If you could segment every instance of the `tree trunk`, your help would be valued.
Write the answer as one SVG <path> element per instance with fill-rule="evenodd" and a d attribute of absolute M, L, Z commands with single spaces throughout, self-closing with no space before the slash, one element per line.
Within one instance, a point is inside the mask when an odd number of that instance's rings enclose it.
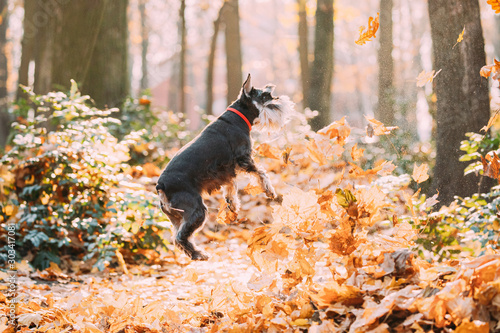
<path fill-rule="evenodd" d="M 329 124 L 331 120 L 330 108 L 331 106 L 331 89 L 333 73 L 333 52 L 334 30 L 333 16 L 334 12 L 333 7 L 333 0 L 317 0 L 316 21 L 314 51 L 314 59 L 311 71 L 309 97 L 309 105 L 312 110 L 317 110 L 320 114 L 311 120 L 311 126 L 313 130 L 317 130 Z"/>
<path fill-rule="evenodd" d="M 22 40 L 21 63 L 18 72 L 18 84 L 20 85 L 29 86 L 29 67 L 31 62 L 34 61 L 34 49 L 38 30 L 33 23 L 34 22 L 33 17 L 36 12 L 37 4 L 37 0 L 24 0 L 24 13 L 23 28 L 24 32 Z M 16 97 L 17 101 L 21 98 L 26 98 L 26 97 L 21 88 L 18 86 Z"/>
<path fill-rule="evenodd" d="M 500 15 L 495 15 L 495 29 L 496 33 L 493 41 L 494 43 L 494 56 L 496 59 L 500 59 Z"/>
<path fill-rule="evenodd" d="M 185 8 L 185 0 L 181 0 L 180 11 L 179 9 L 180 21 L 180 42 L 181 46 L 180 55 L 179 81 L 180 87 L 180 112 L 186 115 L 186 53 L 186 31 Z"/>
<path fill-rule="evenodd" d="M 393 44 L 393 27 L 392 16 L 393 0 L 380 0 L 380 26 L 379 33 L 380 47 L 378 51 L 378 63 L 379 67 L 378 84 L 378 102 L 376 115 L 378 119 L 385 124 L 390 125 L 394 125 L 395 121 L 394 112 L 394 98 L 393 75 L 393 71 L 394 65 L 392 56 Z"/>
<path fill-rule="evenodd" d="M 8 5 L 7 0 L 0 0 L 0 15 L 1 19 L 0 24 L 0 148 L 4 148 L 7 142 L 10 130 L 11 118 L 8 112 L 8 96 L 7 91 L 8 67 L 6 51 L 8 16 Z"/>
<path fill-rule="evenodd" d="M 41 71 L 47 64 L 51 64 L 51 73 L 52 75 L 49 86 L 44 89 L 40 89 L 37 93 L 45 93 L 52 89 L 63 90 L 68 90 L 70 86 L 70 80 L 73 79 L 78 83 L 81 90 L 86 94 L 90 94 L 98 106 L 102 106 L 104 104 L 101 97 L 101 92 L 94 96 L 94 91 L 103 88 L 98 81 L 92 83 L 95 87 L 88 88 L 85 84 L 89 72 L 94 61 L 93 56 L 99 56 L 96 47 L 98 40 L 103 36 L 99 36 L 105 13 L 108 0 L 88 0 L 84 1 L 72 0 L 67 4 L 59 7 L 60 12 L 53 25 L 53 30 L 47 33 L 55 37 L 53 39 L 52 54 L 49 60 L 37 60 L 35 66 L 37 72 Z M 114 66 L 114 62 L 119 59 L 107 58 L 114 60 L 108 63 L 110 68 Z M 101 70 L 100 75 L 106 76 L 109 74 Z M 106 17 L 106 20 L 114 20 L 110 17 Z"/>
<path fill-rule="evenodd" d="M 213 24 L 214 27 L 210 47 L 207 70 L 206 97 L 206 115 L 213 115 L 213 90 L 214 70 L 215 58 L 217 45 L 217 41 L 218 35 L 220 28 L 220 24 L 222 15 L 226 3 L 225 1 L 220 10 L 216 19 Z"/>
<path fill-rule="evenodd" d="M 128 55 L 128 31 L 127 10 L 128 0 L 115 1 L 111 0 L 88 0 L 84 1 L 70 0 L 47 1 L 43 0 L 26 0 L 26 14 L 24 22 L 23 51 L 19 76 L 20 84 L 28 84 L 28 72 L 30 60 L 34 60 L 35 70 L 34 89 L 36 93 L 44 94 L 54 89 L 68 90 L 70 86 L 70 79 L 74 79 L 80 86 L 82 92 L 91 96 L 99 107 L 119 105 L 129 92 L 129 81 L 127 61 Z"/>
<path fill-rule="evenodd" d="M 128 0 L 104 0 L 104 9 L 100 17 L 96 15 L 96 21 L 100 20 L 100 28 L 91 59 L 87 66 L 82 87 L 82 92 L 90 95 L 94 100 L 98 107 L 115 107 L 120 106 L 129 93 L 130 87 L 128 60 L 128 21 L 127 16 Z M 95 9 L 99 7 L 97 3 Z"/>
<path fill-rule="evenodd" d="M 466 139 L 465 132 L 478 132 L 488 121 L 490 113 L 489 104 L 488 85 L 487 81 L 482 79 L 479 74 L 481 67 L 485 65 L 485 56 L 483 35 L 480 18 L 479 4 L 477 0 L 428 0 L 428 6 L 433 44 L 434 66 L 435 71 L 442 70 L 434 80 L 437 99 L 437 151 L 432 188 L 438 191 L 441 204 L 449 204 L 455 195 L 460 196 L 469 196 L 478 191 L 479 178 L 473 175 L 464 176 L 464 169 L 467 164 L 458 160 L 462 153 L 459 149 L 461 140 Z M 453 48 L 459 35 L 465 26 L 464 40 Z"/>
<path fill-rule="evenodd" d="M 298 46 L 300 63 L 301 76 L 301 80 L 303 97 L 303 107 L 305 108 L 309 106 L 309 79 L 310 75 L 309 64 L 309 58 L 308 35 L 308 27 L 306 7 L 306 0 L 297 0 L 298 4 L 298 18 L 299 16 L 298 29 L 299 42 Z"/>
<path fill-rule="evenodd" d="M 240 20 L 239 15 L 239 9 L 238 0 L 227 0 L 224 7 L 223 16 L 223 20 L 225 24 L 225 44 L 227 67 L 227 104 L 229 105 L 233 101 L 237 99 L 243 83 L 242 68 L 242 62 L 241 41 L 239 24 Z"/>
<path fill-rule="evenodd" d="M 149 43 L 149 33 L 147 16 L 146 7 L 146 0 L 139 0 L 139 8 L 141 24 L 141 61 L 142 75 L 140 85 L 141 92 L 147 89 L 149 85 L 148 80 L 148 63 L 147 58 Z"/>

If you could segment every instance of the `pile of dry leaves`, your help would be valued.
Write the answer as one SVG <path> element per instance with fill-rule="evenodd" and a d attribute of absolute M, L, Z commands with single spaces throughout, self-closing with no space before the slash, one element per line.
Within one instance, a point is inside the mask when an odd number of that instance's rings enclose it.
<path fill-rule="evenodd" d="M 231 216 L 223 204 L 217 212 L 217 202 L 211 201 L 212 210 L 208 227 L 196 238 L 211 256 L 209 262 L 190 262 L 184 256 L 170 252 L 159 255 L 156 265 L 144 266 L 122 262 L 114 269 L 109 267 L 102 273 L 85 274 L 77 268 L 83 263 L 75 263 L 72 271 L 63 271 L 54 265 L 42 272 L 35 272 L 25 263 L 18 266 L 18 330 L 28 332 L 340 332 L 489 332 L 500 328 L 500 255 L 491 254 L 475 258 L 438 263 L 422 260 L 412 251 L 417 232 L 399 218 L 404 214 L 417 217 L 419 213 L 413 209 L 411 192 L 407 188 L 410 178 L 391 176 L 394 164 L 381 160 L 370 170 L 360 168 L 363 152 L 355 143 L 362 142 L 363 136 L 386 135 L 392 130 L 370 118 L 367 134 L 350 137 L 351 129 L 344 118 L 315 133 L 302 131 L 302 136 L 283 135 L 281 139 L 259 145 L 256 150 L 283 199 L 280 204 L 267 202 L 255 184 L 242 178 L 242 210 L 238 217 Z M 415 168 L 413 179 L 418 183 L 426 180 L 425 165 Z M 14 329 L 5 316 L 0 318 L 0 328 L 11 333 Z M 0 309 L 7 316 L 9 309 L 8 300 L 0 297 Z M 432 205 L 436 198 L 431 198 L 426 205 Z"/>

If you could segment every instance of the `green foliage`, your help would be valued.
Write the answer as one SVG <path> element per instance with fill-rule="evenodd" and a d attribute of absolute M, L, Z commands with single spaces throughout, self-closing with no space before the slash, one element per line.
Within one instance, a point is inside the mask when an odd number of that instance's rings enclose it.
<path fill-rule="evenodd" d="M 128 144 L 130 157 L 128 164 L 133 165 L 141 165 L 145 163 L 154 163 L 158 165 L 164 165 L 167 161 L 167 155 L 165 152 L 165 147 L 177 146 L 179 148 L 191 139 L 186 128 L 186 121 L 183 114 L 176 114 L 172 112 L 161 112 L 159 113 L 151 108 L 151 99 L 147 94 L 138 99 L 129 97 L 124 102 L 121 109 L 117 112 L 116 117 L 120 119 L 120 123 L 109 123 L 107 126 L 112 134 L 119 139 L 125 138 L 129 133 L 134 132 L 140 134 L 135 141 Z"/>
<path fill-rule="evenodd" d="M 110 115 L 118 110 L 101 110 L 89 106 L 89 97 L 81 95 L 73 81 L 69 94 L 57 92 L 38 97 L 28 90 L 33 108 L 20 108 L 18 121 L 12 125 L 15 132 L 12 148 L 0 159 L 0 178 L 2 210 L 0 222 L 16 224 L 16 253 L 19 259 L 27 255 L 34 255 L 33 264 L 40 269 L 44 269 L 53 261 L 57 263 L 61 255 L 66 254 L 79 258 L 97 260 L 96 265 L 100 270 L 114 258 L 117 248 L 133 252 L 139 249 L 156 249 L 167 246 L 162 233 L 168 228 L 166 224 L 157 222 L 159 217 L 153 203 L 155 199 L 153 194 L 145 190 L 143 185 L 133 183 L 124 171 L 128 168 L 130 146 L 141 140 L 143 132 L 121 133 L 123 139 L 119 140 L 111 134 L 110 128 L 118 128 L 121 122 Z M 7 246 L 7 236 L 1 235 L 0 246 Z"/>
<path fill-rule="evenodd" d="M 414 137 L 407 133 L 402 133 L 399 131 L 393 131 L 395 135 L 381 136 L 379 142 L 362 146 L 366 149 L 364 155 L 367 161 L 366 168 L 372 168 L 376 162 L 382 159 L 392 161 L 397 167 L 394 173 L 399 175 L 404 174 L 412 174 L 414 165 L 415 163 L 419 164 L 426 163 L 431 171 L 433 169 L 434 161 L 434 157 L 432 153 L 432 145 L 429 143 L 416 142 Z"/>
<path fill-rule="evenodd" d="M 500 230 L 500 216 L 499 212 L 500 202 L 500 186 L 495 186 L 487 193 L 475 194 L 470 197 L 463 198 L 457 197 L 454 203 L 438 212 L 431 213 L 420 219 L 421 236 L 417 242 L 422 245 L 424 249 L 431 251 L 438 255 L 440 259 L 448 258 L 464 250 L 472 252 L 477 255 L 483 254 L 488 249 L 498 249 L 500 245 L 500 239 L 498 231 Z M 476 133 L 466 133 L 468 139 L 461 142 L 461 148 L 465 153 L 459 161 L 470 162 L 464 171 L 466 175 L 472 173 L 483 174 L 483 166 L 481 159 L 498 151 L 500 144 L 500 138 L 498 134 L 494 136 L 489 134 L 483 135 Z M 417 209 L 425 200 L 425 195 L 414 205 Z"/>

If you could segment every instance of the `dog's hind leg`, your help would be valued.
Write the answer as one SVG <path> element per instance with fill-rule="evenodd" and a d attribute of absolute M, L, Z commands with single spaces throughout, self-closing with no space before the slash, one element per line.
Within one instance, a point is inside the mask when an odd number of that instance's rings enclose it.
<path fill-rule="evenodd" d="M 200 195 L 189 193 L 183 193 L 183 195 L 175 196 L 182 202 L 172 202 L 172 206 L 182 210 L 182 220 L 175 236 L 175 245 L 182 250 L 193 260 L 207 260 L 209 256 L 200 249 L 192 242 L 191 237 L 195 231 L 201 228 L 204 224 L 207 210 Z"/>
<path fill-rule="evenodd" d="M 235 182 L 231 181 L 230 183 L 224 186 L 223 191 L 224 197 L 228 205 L 228 208 L 232 211 L 236 213 L 238 213 L 240 209 L 241 204 L 237 194 L 237 186 Z"/>

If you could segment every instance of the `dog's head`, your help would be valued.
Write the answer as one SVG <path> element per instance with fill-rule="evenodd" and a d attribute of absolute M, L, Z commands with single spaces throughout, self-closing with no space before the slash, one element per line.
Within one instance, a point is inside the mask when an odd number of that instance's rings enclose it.
<path fill-rule="evenodd" d="M 261 89 L 252 86 L 250 73 L 243 85 L 240 95 L 240 100 L 241 100 L 250 107 L 258 111 L 258 115 L 253 124 L 255 129 L 259 131 L 278 131 L 282 129 L 293 110 L 294 104 L 289 97 L 284 95 L 277 97 L 271 96 L 275 86 L 270 84 Z"/>

